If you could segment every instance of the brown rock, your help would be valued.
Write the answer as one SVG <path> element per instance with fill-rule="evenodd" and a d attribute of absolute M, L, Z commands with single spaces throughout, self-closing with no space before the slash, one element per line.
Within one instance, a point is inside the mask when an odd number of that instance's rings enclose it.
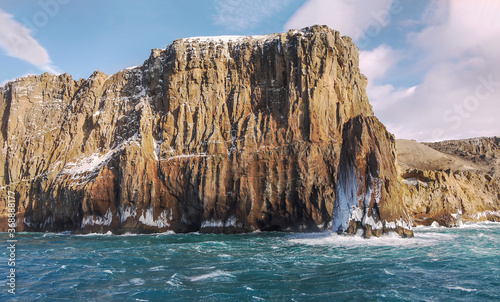
<path fill-rule="evenodd" d="M 500 187 L 497 176 L 497 172 L 499 168 L 496 155 L 499 151 L 497 138 L 482 138 L 466 140 L 441 142 L 429 144 L 421 144 L 414 141 L 398 140 L 398 157 L 404 190 L 402 194 L 405 205 L 417 225 L 431 225 L 434 221 L 443 226 L 457 226 L 467 221 L 473 222 L 487 220 L 496 221 L 500 220 Z"/>
<path fill-rule="evenodd" d="M 411 227 L 411 219 L 406 212 L 400 195 L 402 188 L 397 180 L 398 174 L 396 163 L 396 154 L 395 139 L 375 117 L 365 117 L 359 116 L 351 119 L 344 127 L 343 134 L 343 142 L 340 165 L 338 169 L 337 192 L 333 213 L 333 230 L 350 234 L 354 234 L 358 229 L 362 231 L 365 237 L 378 236 L 386 232 L 395 231 L 405 236 L 412 236 Z"/>
<path fill-rule="evenodd" d="M 358 49 L 349 39 L 326 27 L 316 26 L 301 30 L 263 36 L 228 39 L 218 38 L 194 38 L 178 40 L 164 50 L 155 49 L 144 65 L 126 69 L 109 77 L 98 70 L 87 80 L 74 81 L 69 75 L 51 75 L 31 76 L 9 83 L 1 89 L 0 106 L 2 125 L 0 171 L 3 202 L 8 189 L 16 193 L 18 231 L 129 232 L 194 231 L 231 233 L 258 230 L 317 230 L 326 228 L 331 221 L 344 124 L 353 117 L 374 115 L 365 92 L 366 78 L 358 72 Z M 383 194 L 381 219 L 391 219 L 400 213 L 399 208 L 390 210 L 391 201 Z M 376 159 L 382 168 L 391 168 L 383 149 L 377 149 Z M 367 119 L 366 125 L 378 127 L 374 135 L 389 136 L 379 124 Z M 1 216 L 6 216 L 6 201 L 0 205 Z M 392 194 L 392 182 L 386 194 Z M 377 138 L 370 136 L 370 141 L 378 142 Z"/>

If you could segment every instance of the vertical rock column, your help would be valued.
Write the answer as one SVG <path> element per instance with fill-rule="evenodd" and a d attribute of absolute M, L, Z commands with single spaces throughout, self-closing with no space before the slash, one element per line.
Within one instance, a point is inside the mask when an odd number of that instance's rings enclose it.
<path fill-rule="evenodd" d="M 340 233 L 355 234 L 359 232 L 366 237 L 377 236 L 393 231 L 404 237 L 410 237 L 414 235 L 411 229 L 411 219 L 407 214 L 401 198 L 401 188 L 397 178 L 395 139 L 375 117 L 365 117 L 359 116 L 349 120 L 345 125 L 343 131 L 343 143 L 338 171 L 337 188 L 337 195 L 334 203 L 332 224 L 333 230 Z"/>

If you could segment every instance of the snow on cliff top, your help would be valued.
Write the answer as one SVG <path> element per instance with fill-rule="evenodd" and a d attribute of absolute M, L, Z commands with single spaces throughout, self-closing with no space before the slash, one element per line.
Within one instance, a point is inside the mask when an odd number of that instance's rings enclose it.
<path fill-rule="evenodd" d="M 266 40 L 270 38 L 274 38 L 278 35 L 276 34 L 272 34 L 268 35 L 264 35 L 244 36 L 224 35 L 220 36 L 204 36 L 192 37 L 180 39 L 181 41 L 186 42 L 221 42 L 225 43 L 232 42 L 240 42 L 249 39 L 262 41 Z"/>
<path fill-rule="evenodd" d="M 282 33 L 272 33 L 274 34 L 258 35 L 240 35 L 242 36 L 234 35 L 208 36 L 201 36 L 184 38 L 177 40 L 184 42 L 220 42 L 224 43 L 233 42 L 240 42 L 244 41 L 248 39 L 260 41 L 265 41 L 270 39 L 274 39 L 280 36 Z M 305 28 L 298 30 L 290 30 L 287 34 L 295 35 L 299 34 L 300 35 L 309 32 L 311 28 Z"/>

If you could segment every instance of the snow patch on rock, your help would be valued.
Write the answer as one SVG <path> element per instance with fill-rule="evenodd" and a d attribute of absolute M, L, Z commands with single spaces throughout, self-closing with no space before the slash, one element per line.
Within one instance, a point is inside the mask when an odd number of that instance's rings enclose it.
<path fill-rule="evenodd" d="M 151 207 L 144 211 L 143 212 L 142 216 L 139 217 L 139 221 L 145 225 L 159 227 L 157 228 L 162 228 L 170 226 L 169 220 L 170 221 L 172 221 L 172 211 L 170 208 L 170 213 L 167 212 L 167 209 L 164 209 L 155 221 L 153 213 L 153 208 Z"/>
<path fill-rule="evenodd" d="M 112 221 L 113 215 L 110 209 L 109 208 L 104 216 L 105 217 L 98 216 L 94 217 L 94 215 L 92 215 L 84 217 L 81 224 L 81 228 L 88 226 L 100 225 L 105 226 L 110 226 Z"/>
<path fill-rule="evenodd" d="M 357 195 L 358 190 L 356 174 L 354 167 L 349 167 L 351 168 L 339 171 L 339 179 L 337 193 L 337 197 L 335 201 L 332 216 L 333 232 L 342 231 L 346 231 L 349 225 L 349 220 L 361 221 L 362 214 L 358 215 L 360 210 L 359 203 L 360 199 Z"/>
<path fill-rule="evenodd" d="M 211 42 L 221 44 L 226 44 L 230 42 L 242 42 L 246 40 L 263 41 L 270 39 L 273 39 L 279 37 L 275 33 L 270 35 L 265 35 L 243 36 L 233 35 L 211 36 L 203 36 L 193 37 L 181 39 L 182 42 L 187 42 L 189 43 L 194 42 L 209 43 Z"/>
<path fill-rule="evenodd" d="M 97 176 L 98 171 L 105 165 L 117 154 L 121 151 L 128 145 L 138 140 L 138 136 L 137 132 L 134 136 L 126 140 L 120 144 L 116 147 L 104 154 L 94 153 L 86 157 L 79 160 L 78 162 L 68 163 L 65 165 L 65 169 L 63 169 L 62 174 L 71 175 L 71 179 L 78 180 L 82 180 L 86 182 L 93 178 L 91 177 Z"/>
<path fill-rule="evenodd" d="M 396 229 L 396 223 L 393 221 L 390 222 L 384 221 L 385 223 L 385 227 L 389 229 Z"/>
<path fill-rule="evenodd" d="M 120 222 L 123 223 L 130 217 L 136 217 L 137 215 L 137 209 L 132 207 L 128 207 L 121 211 Z"/>
<path fill-rule="evenodd" d="M 201 225 L 201 228 L 213 228 L 232 227 L 239 227 L 243 226 L 241 224 L 237 224 L 237 218 L 233 216 L 227 218 L 226 221 L 215 219 L 208 220 L 204 221 Z"/>
<path fill-rule="evenodd" d="M 424 182 L 420 180 L 417 178 L 406 178 L 408 179 L 404 179 L 401 181 L 409 187 L 421 185 L 427 187 L 428 187 L 429 183 L 428 182 Z"/>

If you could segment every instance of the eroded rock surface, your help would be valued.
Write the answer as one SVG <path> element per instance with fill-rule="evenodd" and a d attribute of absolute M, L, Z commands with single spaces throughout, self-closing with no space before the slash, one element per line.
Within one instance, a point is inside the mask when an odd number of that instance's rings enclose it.
<path fill-rule="evenodd" d="M 406 140 L 398 140 L 399 161 L 403 186 L 403 198 L 406 208 L 416 224 L 429 225 L 436 223 L 442 226 L 457 226 L 468 221 L 472 222 L 488 220 L 493 221 L 500 221 L 500 184 L 498 177 L 499 166 L 498 161 L 498 138 L 479 138 L 474 139 L 423 144 Z"/>
<path fill-rule="evenodd" d="M 357 116 L 368 117 L 373 115 L 365 90 L 367 80 L 359 71 L 358 51 L 351 39 L 321 25 L 309 28 L 264 36 L 196 38 L 178 40 L 164 50 L 154 49 L 144 65 L 128 68 L 111 76 L 98 71 L 86 80 L 75 81 L 68 75 L 51 75 L 31 76 L 8 83 L 0 91 L 0 110 L 2 124 L 0 168 L 2 217 L 6 216 L 6 193 L 15 192 L 19 231 L 130 232 L 194 231 L 227 233 L 260 230 L 318 230 L 327 228 L 332 219 L 344 124 Z M 391 156 L 379 154 L 378 161 L 390 160 Z M 379 128 L 374 135 L 389 135 L 375 123 Z M 1 231 L 6 229 L 6 220 L 2 218 Z"/>
<path fill-rule="evenodd" d="M 344 232 L 355 234 L 359 229 L 365 237 L 377 236 L 392 231 L 396 231 L 404 237 L 413 236 L 411 229 L 412 219 L 407 215 L 402 202 L 401 193 L 402 189 L 398 177 L 398 172 L 396 164 L 396 148 L 395 139 L 375 117 L 366 117 L 358 116 L 350 120 L 344 127 L 342 153 L 338 172 L 337 191 L 337 198 L 335 202 L 333 214 L 333 231 Z"/>

